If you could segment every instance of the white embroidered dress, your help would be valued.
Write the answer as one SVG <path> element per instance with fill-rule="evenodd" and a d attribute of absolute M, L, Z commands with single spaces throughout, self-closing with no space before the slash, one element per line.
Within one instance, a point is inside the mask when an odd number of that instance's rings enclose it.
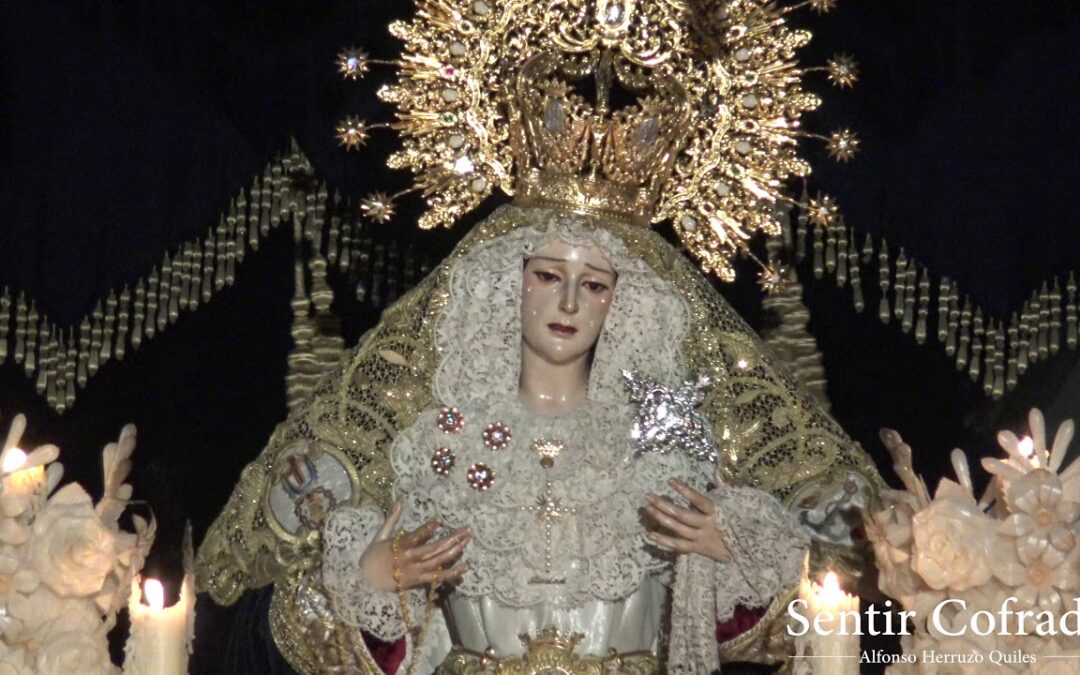
<path fill-rule="evenodd" d="M 659 650 L 672 577 L 676 572 L 667 671 L 688 673 L 718 667 L 714 621 L 729 619 L 736 605 L 765 606 L 776 592 L 795 583 L 809 538 L 773 497 L 756 490 L 719 485 L 710 494 L 718 506 L 715 520 L 733 557 L 725 563 L 687 555 L 678 560 L 646 539 L 643 508 L 647 492 L 675 497 L 666 480 L 675 476 L 702 492 L 713 479 L 712 466 L 681 454 L 649 454 L 633 460 L 630 433 L 634 413 L 620 380 L 621 369 L 637 370 L 668 384 L 678 384 L 687 374 L 678 351 L 688 325 L 686 305 L 672 288 L 641 261 L 628 255 L 617 237 L 564 214 L 540 211 L 542 221 L 485 243 L 458 261 L 452 275 L 449 301 L 437 328 L 440 361 L 434 391 L 443 405 L 457 407 L 464 422 L 456 432 L 439 423 L 440 408 L 430 408 L 394 440 L 391 451 L 396 497 L 405 506 L 401 526 L 409 529 L 437 517 L 445 532 L 467 525 L 472 536 L 463 558 L 470 569 L 448 595 L 426 643 L 420 672 L 433 671 L 453 645 L 502 657 L 524 652 L 519 636 L 550 628 L 585 636 L 576 651 L 596 655 Z M 595 350 L 586 405 L 566 416 L 544 417 L 528 412 L 516 399 L 521 334 L 519 309 L 523 259 L 555 240 L 599 246 L 618 273 L 614 300 Z M 377 592 L 364 584 L 358 561 L 384 518 L 377 507 L 361 505 L 332 511 L 325 527 L 323 581 L 338 618 L 383 640 L 396 640 L 406 633 L 396 593 Z M 539 440 L 562 442 L 563 448 L 550 466 L 543 466 L 533 443 Z M 509 430 L 506 447 L 484 442 L 483 432 L 492 423 Z M 425 591 L 410 592 L 412 617 L 423 617 Z M 446 472 L 436 472 L 431 459 L 441 449 L 454 460 Z M 487 470 L 469 480 L 469 469 L 476 464 Z"/>

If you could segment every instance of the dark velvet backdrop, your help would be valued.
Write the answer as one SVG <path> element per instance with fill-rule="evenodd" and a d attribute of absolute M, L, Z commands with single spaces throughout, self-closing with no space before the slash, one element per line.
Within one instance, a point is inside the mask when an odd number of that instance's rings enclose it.
<path fill-rule="evenodd" d="M 411 11 L 408 2 L 182 1 L 126 3 L 92 0 L 4 1 L 0 34 L 0 283 L 25 289 L 59 322 L 74 321 L 110 289 L 143 276 L 163 251 L 213 225 L 231 197 L 294 137 L 329 186 L 354 197 L 405 183 L 379 168 L 374 153 L 346 154 L 332 141 L 334 123 L 348 112 L 375 119 L 387 113 L 371 96 L 377 77 L 359 85 L 344 85 L 333 69 L 338 49 L 356 43 L 388 57 L 395 49 L 383 30 L 388 21 Z M 1079 163 L 1080 14 L 1072 2 L 1019 0 L 886 3 L 850 0 L 825 19 L 804 13 L 796 20 L 816 31 L 808 58 L 819 63 L 838 50 L 854 54 L 864 77 L 853 92 L 819 87 L 827 103 L 809 122 L 814 129 L 854 126 L 863 140 L 863 153 L 852 166 L 829 166 L 818 148 L 816 183 L 836 195 L 850 225 L 888 238 L 959 283 L 990 311 L 1006 317 L 1043 278 L 1080 266 L 1080 235 L 1070 206 Z M 226 499 L 242 466 L 258 452 L 274 424 L 283 417 L 292 251 L 289 236 L 278 230 L 255 260 L 242 266 L 235 285 L 121 362 L 106 365 L 64 417 L 49 412 L 15 365 L 0 366 L 0 427 L 18 410 L 29 414 L 31 439 L 59 443 L 69 477 L 97 489 L 99 449 L 129 420 L 141 429 L 133 477 L 137 497 L 150 501 L 161 522 L 160 538 L 148 567 L 176 579 L 182 522 L 191 518 L 198 540 Z M 824 352 L 835 415 L 882 463 L 877 427 L 894 426 L 909 438 L 931 483 L 942 473 L 952 446 L 993 454 L 993 431 L 1018 424 L 1031 404 L 1052 408 L 1057 419 L 1075 413 L 1076 399 L 1058 397 L 1077 359 L 1070 352 L 1034 369 L 1002 402 L 990 403 L 936 348 L 918 347 L 895 327 L 852 313 L 848 299 L 826 283 L 807 288 L 814 332 Z M 270 672 L 258 649 L 227 638 L 264 631 L 253 596 L 250 611 L 201 617 L 199 645 L 204 672 Z M 463 231 L 415 235 L 406 217 L 374 233 L 384 240 L 410 236 L 424 256 L 437 261 Z M 355 340 L 381 307 L 346 300 L 349 288 L 338 289 L 348 339 Z M 761 321 L 751 278 L 723 290 L 754 321 Z"/>

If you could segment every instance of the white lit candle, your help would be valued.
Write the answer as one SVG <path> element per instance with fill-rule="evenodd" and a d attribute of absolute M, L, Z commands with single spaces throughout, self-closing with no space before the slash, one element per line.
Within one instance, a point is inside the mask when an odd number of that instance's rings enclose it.
<path fill-rule="evenodd" d="M 186 675 L 191 645 L 191 635 L 194 613 L 193 581 L 189 575 L 183 581 L 179 601 L 171 607 L 164 607 L 164 590 L 159 580 L 148 579 L 141 594 L 139 586 L 139 577 L 133 579 L 129 607 L 131 629 L 125 650 L 124 675 Z M 142 604 L 143 594 L 148 604 Z"/>
<path fill-rule="evenodd" d="M 26 496 L 31 496 L 41 491 L 46 481 L 45 467 L 40 465 L 27 468 L 21 468 L 27 463 L 28 457 L 26 453 L 17 447 L 11 447 L 3 455 L 2 461 L 0 461 L 0 470 L 3 474 L 2 482 L 4 493 Z"/>
<path fill-rule="evenodd" d="M 812 671 L 814 675 L 859 675 L 859 638 L 857 634 L 859 625 L 859 596 L 847 594 L 840 587 L 836 573 L 830 570 L 820 585 L 803 576 L 800 588 L 800 596 L 806 603 L 806 616 L 810 622 L 809 639 L 812 655 Z"/>

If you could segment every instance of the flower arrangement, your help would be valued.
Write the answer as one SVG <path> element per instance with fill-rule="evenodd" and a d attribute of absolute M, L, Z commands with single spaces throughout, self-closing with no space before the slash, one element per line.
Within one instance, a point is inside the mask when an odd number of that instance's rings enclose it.
<path fill-rule="evenodd" d="M 82 487 L 74 482 L 57 489 L 64 472 L 56 445 L 43 445 L 26 454 L 17 447 L 27 424 L 25 416 L 15 416 L 0 454 L 0 671 L 0 675 L 55 674 L 105 675 L 118 673 L 108 654 L 107 633 L 114 627 L 117 611 L 127 603 L 133 577 L 140 571 L 154 539 L 156 524 L 133 514 L 134 532 L 122 531 L 118 521 L 129 502 L 133 488 L 125 481 L 131 469 L 130 458 L 135 446 L 135 426 L 125 425 L 117 442 L 107 444 L 103 452 L 104 490 L 97 505 Z"/>
<path fill-rule="evenodd" d="M 887 491 L 888 508 L 873 515 L 868 528 L 878 566 L 880 590 L 902 604 L 914 620 L 914 632 L 901 638 L 904 652 L 921 658 L 890 667 L 889 673 L 925 672 L 974 673 L 986 670 L 989 663 L 1003 672 L 1076 673 L 1080 668 L 1080 629 L 1061 630 L 1065 613 L 1080 614 L 1076 605 L 1080 589 L 1080 460 L 1060 471 L 1075 428 L 1071 420 L 1062 424 L 1048 450 L 1043 415 L 1035 408 L 1029 413 L 1030 438 L 1020 439 L 1010 431 L 1001 431 L 996 439 L 1007 455 L 1004 459 L 984 458 L 981 466 L 993 476 L 983 496 L 976 500 L 966 454 L 957 448 L 950 456 L 957 480 L 942 479 L 932 499 L 923 480 L 912 470 L 912 450 L 894 430 L 883 430 L 881 436 L 894 461 L 894 469 L 906 489 Z M 934 666 L 921 657 L 928 653 L 944 660 L 950 665 Z"/>

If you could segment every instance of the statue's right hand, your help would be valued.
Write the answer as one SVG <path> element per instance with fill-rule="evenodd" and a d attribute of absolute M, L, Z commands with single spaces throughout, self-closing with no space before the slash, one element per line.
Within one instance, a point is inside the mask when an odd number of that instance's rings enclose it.
<path fill-rule="evenodd" d="M 461 556 L 470 538 L 468 528 L 463 527 L 437 540 L 429 541 L 440 525 L 434 519 L 415 529 L 401 535 L 398 545 L 397 564 L 400 570 L 400 588 L 405 589 L 428 585 L 433 581 L 441 583 L 459 578 L 468 569 L 464 563 L 459 562 L 445 572 L 442 567 Z M 394 591 L 399 588 L 394 576 L 395 563 L 393 545 L 402 511 L 401 503 L 395 503 L 388 513 L 382 526 L 361 557 L 361 569 L 367 583 L 373 588 L 384 591 Z"/>

